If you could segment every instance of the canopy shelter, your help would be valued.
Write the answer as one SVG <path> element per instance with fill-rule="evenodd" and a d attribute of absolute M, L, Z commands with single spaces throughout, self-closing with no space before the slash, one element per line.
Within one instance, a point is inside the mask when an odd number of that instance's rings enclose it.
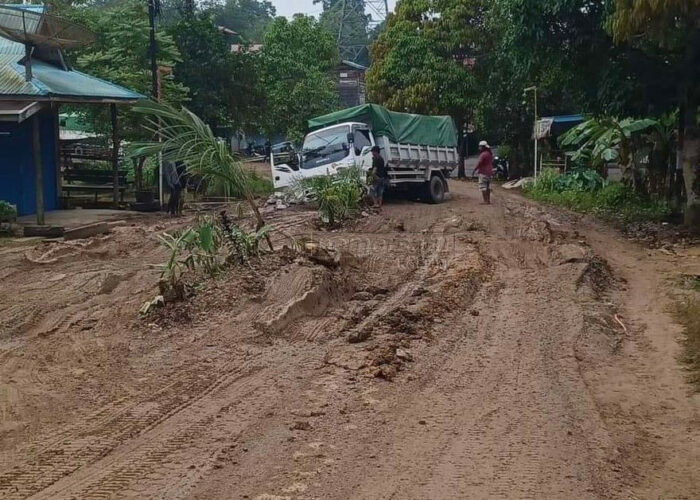
<path fill-rule="evenodd" d="M 59 129 L 58 110 L 61 103 L 91 103 L 109 106 L 112 129 L 111 163 L 114 174 L 114 201 L 117 202 L 118 190 L 117 180 L 119 141 L 116 105 L 134 103 L 146 97 L 136 92 L 75 70 L 67 66 L 61 49 L 53 49 L 49 52 L 39 50 L 32 52 L 27 45 L 4 37 L 0 30 L 0 152 L 0 198 L 17 206 L 19 215 L 36 213 L 37 224 L 43 224 L 45 210 L 58 208 L 60 189 L 59 154 Z M 2 15 L 11 15 L 11 11 L 33 13 L 34 16 L 44 14 L 43 6 L 21 5 L 2 6 Z"/>
<path fill-rule="evenodd" d="M 577 114 L 572 115 L 564 115 L 548 117 L 545 117 L 538 119 L 535 125 L 534 135 L 537 140 L 552 137 L 557 137 L 564 133 L 575 126 L 583 122 L 585 119 L 583 115 Z"/>

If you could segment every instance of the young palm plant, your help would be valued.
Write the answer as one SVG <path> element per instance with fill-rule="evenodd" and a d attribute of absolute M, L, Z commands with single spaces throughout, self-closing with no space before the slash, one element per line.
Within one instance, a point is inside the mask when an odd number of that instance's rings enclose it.
<path fill-rule="evenodd" d="M 146 116 L 144 127 L 156 137 L 160 137 L 161 141 L 135 144 L 132 150 L 132 156 L 145 157 L 162 154 L 163 160 L 184 164 L 190 174 L 200 177 L 210 183 L 221 185 L 228 196 L 233 193 L 241 193 L 253 212 L 258 230 L 264 227 L 265 223 L 254 198 L 251 172 L 245 169 L 243 165 L 230 151 L 226 143 L 215 136 L 209 127 L 198 117 L 184 107 L 178 110 L 168 105 L 151 101 L 145 101 L 133 107 L 133 110 Z M 267 232 L 265 238 L 271 250 L 275 249 Z"/>

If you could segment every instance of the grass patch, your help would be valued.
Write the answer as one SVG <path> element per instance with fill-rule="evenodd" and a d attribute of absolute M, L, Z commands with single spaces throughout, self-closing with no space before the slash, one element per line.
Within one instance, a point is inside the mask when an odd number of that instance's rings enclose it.
<path fill-rule="evenodd" d="M 664 202 L 651 199 L 646 199 L 633 192 L 631 188 L 619 182 L 609 182 L 601 178 L 596 172 L 589 170 L 578 170 L 563 175 L 555 170 L 548 169 L 542 172 L 535 182 L 524 189 L 524 194 L 530 198 L 542 202 L 563 206 L 577 212 L 590 213 L 607 218 L 621 219 L 626 222 L 641 221 L 659 221 L 666 220 L 671 214 L 670 207 Z"/>
<path fill-rule="evenodd" d="M 700 298 L 694 296 L 683 299 L 677 302 L 676 311 L 676 318 L 680 322 L 684 329 L 683 350 L 683 356 L 682 360 L 687 366 L 689 373 L 688 379 L 695 387 L 696 391 L 700 391 Z"/>

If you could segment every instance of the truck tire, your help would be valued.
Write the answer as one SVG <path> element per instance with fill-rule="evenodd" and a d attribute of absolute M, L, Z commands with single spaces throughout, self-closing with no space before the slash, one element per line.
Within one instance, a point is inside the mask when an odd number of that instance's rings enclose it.
<path fill-rule="evenodd" d="M 433 204 L 438 204 L 443 202 L 445 198 L 445 186 L 444 181 L 437 175 L 431 176 L 431 178 L 427 186 L 427 201 Z"/>

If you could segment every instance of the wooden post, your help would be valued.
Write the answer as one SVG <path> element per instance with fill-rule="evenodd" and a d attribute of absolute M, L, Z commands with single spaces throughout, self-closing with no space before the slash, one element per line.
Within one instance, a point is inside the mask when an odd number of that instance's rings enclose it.
<path fill-rule="evenodd" d="M 35 180 L 35 184 L 36 216 L 38 225 L 44 225 L 45 221 L 44 212 L 44 196 L 43 173 L 40 138 L 40 120 L 41 112 L 37 112 L 32 119 L 33 137 L 33 157 Z"/>
<path fill-rule="evenodd" d="M 61 163 L 60 138 L 60 130 L 59 107 L 59 103 L 51 103 L 51 111 L 53 119 L 54 129 L 54 155 L 56 178 L 57 198 L 59 202 L 62 195 L 62 186 Z"/>
<path fill-rule="evenodd" d="M 116 209 L 118 207 L 119 181 L 119 141 L 117 117 L 117 108 L 115 102 L 110 105 L 110 110 L 112 133 L 112 157 L 113 179 L 113 201 Z"/>

